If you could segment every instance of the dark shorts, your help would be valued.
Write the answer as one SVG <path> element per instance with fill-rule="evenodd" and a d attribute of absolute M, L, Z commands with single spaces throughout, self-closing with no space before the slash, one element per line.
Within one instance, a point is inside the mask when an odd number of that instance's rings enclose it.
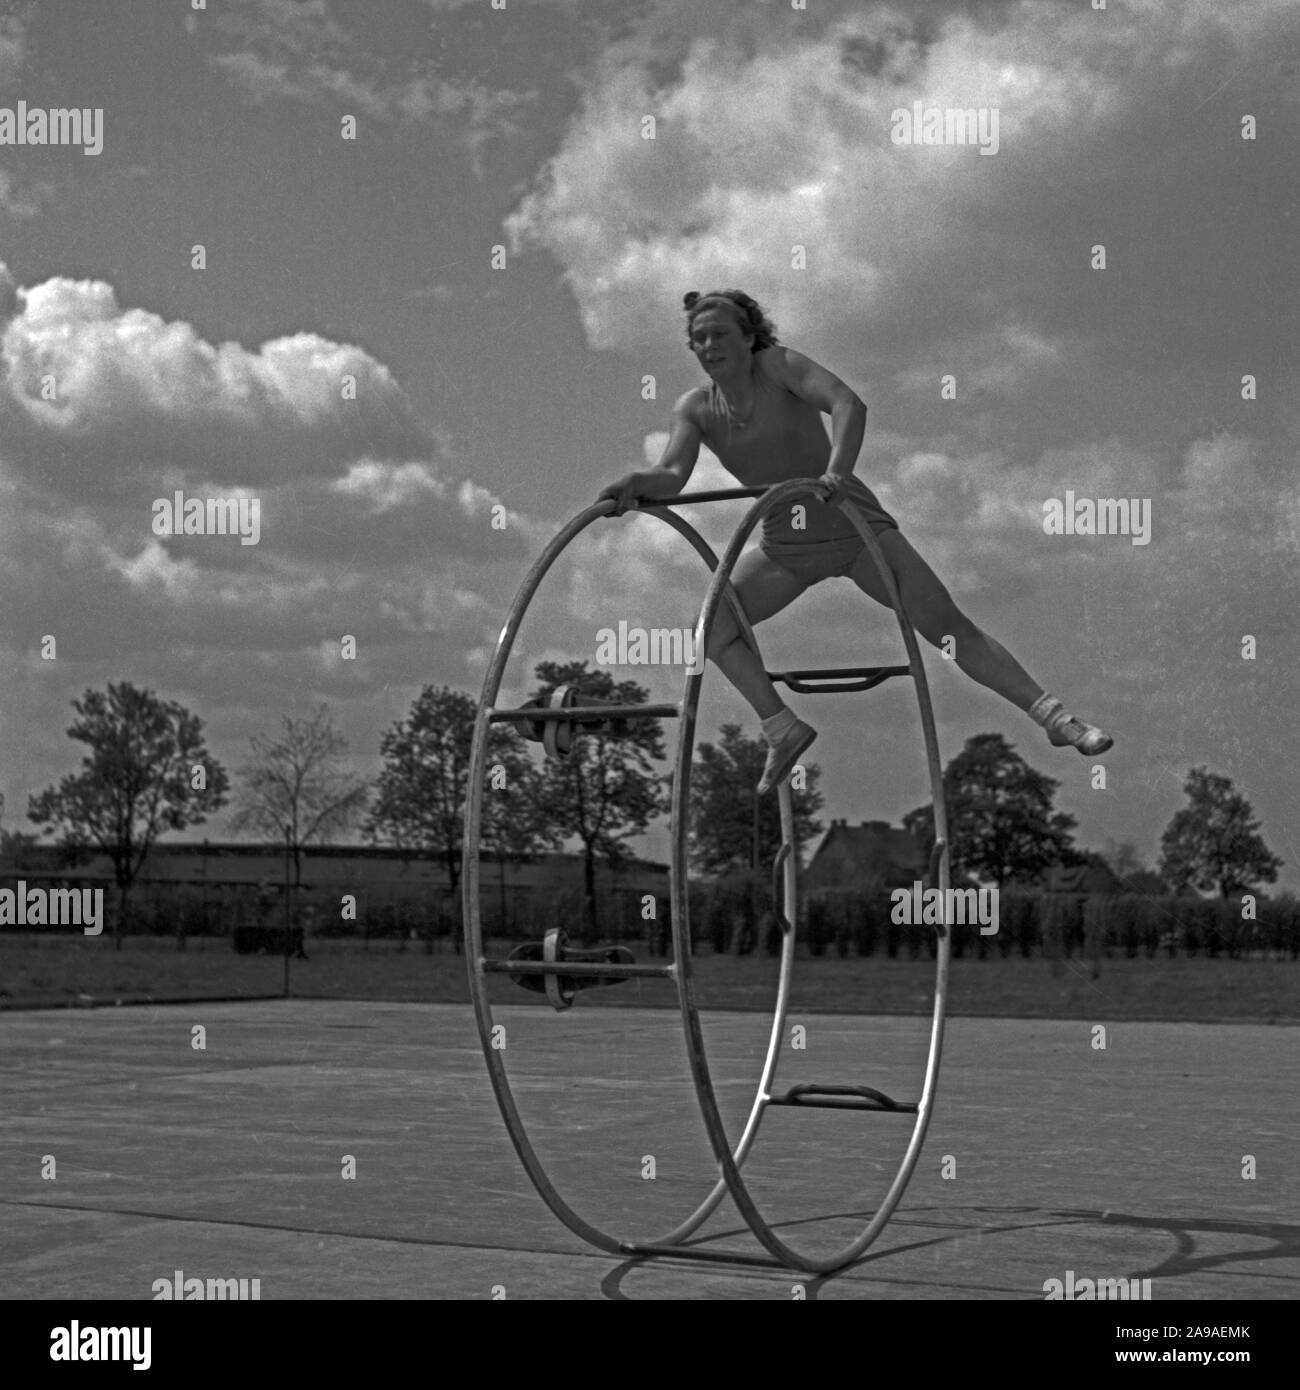
<path fill-rule="evenodd" d="M 761 542 L 762 553 L 791 575 L 809 585 L 832 577 L 847 577 L 865 551 L 865 544 L 859 535 L 839 540 L 800 542 Z M 879 536 L 884 530 L 899 529 L 892 520 L 872 520 L 872 533 Z"/>

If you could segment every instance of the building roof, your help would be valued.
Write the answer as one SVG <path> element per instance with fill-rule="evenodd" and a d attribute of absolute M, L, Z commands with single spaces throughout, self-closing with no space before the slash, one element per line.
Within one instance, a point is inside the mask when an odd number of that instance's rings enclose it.
<path fill-rule="evenodd" d="M 1105 862 L 1097 856 L 1083 863 L 1051 866 L 1034 879 L 1015 879 L 1008 887 L 1037 889 L 1045 892 L 1085 895 L 1096 893 L 1113 893 L 1123 891 L 1124 885 Z"/>
<path fill-rule="evenodd" d="M 852 827 L 844 820 L 834 820 L 813 856 L 804 877 L 806 888 L 852 887 L 869 878 L 910 881 L 927 870 L 927 857 L 924 847 L 906 829 L 891 826 L 887 821 L 868 821 Z"/>

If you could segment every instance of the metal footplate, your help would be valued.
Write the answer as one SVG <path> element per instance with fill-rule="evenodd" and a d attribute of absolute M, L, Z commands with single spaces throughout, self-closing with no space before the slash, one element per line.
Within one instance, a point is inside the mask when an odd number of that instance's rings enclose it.
<path fill-rule="evenodd" d="M 793 692 L 804 694 L 841 693 L 871 690 L 893 676 L 911 676 L 911 667 L 904 665 L 848 668 L 766 672 L 770 680 L 786 684 Z"/>
<path fill-rule="evenodd" d="M 919 1110 L 916 1102 L 900 1102 L 873 1088 L 861 1086 L 808 1083 L 793 1086 L 782 1095 L 771 1095 L 767 1101 L 767 1105 L 781 1105 L 808 1108 L 848 1109 L 914 1114 Z"/>

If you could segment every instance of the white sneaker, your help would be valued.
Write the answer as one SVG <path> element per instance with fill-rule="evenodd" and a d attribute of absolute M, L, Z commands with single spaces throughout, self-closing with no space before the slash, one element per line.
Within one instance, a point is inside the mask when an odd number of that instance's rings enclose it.
<path fill-rule="evenodd" d="M 1082 755 L 1092 756 L 1106 752 L 1113 746 L 1114 739 L 1098 728 L 1074 717 L 1049 725 L 1046 730 L 1050 743 L 1056 746 L 1074 746 Z"/>
<path fill-rule="evenodd" d="M 758 793 L 764 794 L 772 790 L 788 775 L 800 756 L 817 737 L 817 733 L 811 726 L 796 718 L 792 727 L 778 743 L 770 747 L 763 774 L 758 786 Z"/>

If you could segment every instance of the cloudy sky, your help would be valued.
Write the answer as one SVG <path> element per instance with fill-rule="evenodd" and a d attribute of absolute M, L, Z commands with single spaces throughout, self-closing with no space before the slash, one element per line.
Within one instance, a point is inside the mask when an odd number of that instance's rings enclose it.
<path fill-rule="evenodd" d="M 786 341 L 841 375 L 870 406 L 859 469 L 965 608 L 1052 690 L 1117 737 L 1102 791 L 1077 753 L 1053 750 L 1025 717 L 931 655 L 943 755 L 994 729 L 1055 778 L 1085 847 L 1130 840 L 1149 861 L 1194 764 L 1228 775 L 1253 803 L 1288 887 L 1300 886 L 1300 818 L 1295 781 L 1300 415 L 1296 305 L 1300 12 L 1291 0 L 1034 0 L 902 5 L 774 0 L 255 0 L 39 0 L 0 6 L 0 106 L 103 108 L 102 149 L 0 145 L 0 779 L 8 829 L 25 829 L 26 798 L 77 766 L 69 700 L 125 678 L 191 707 L 227 767 L 244 762 L 250 736 L 326 701 L 367 775 L 377 771 L 380 735 L 428 682 L 476 692 L 510 597 L 543 541 L 616 475 L 658 461 L 673 399 L 702 377 L 683 340 L 682 292 L 737 285 L 760 299 Z M 539 657 L 593 656 L 598 627 L 692 623 L 705 572 L 687 547 L 654 518 L 631 516 L 588 531 L 538 596 L 511 671 L 518 695 Z M 919 734 L 906 688 L 796 703 L 818 723 L 827 816 L 896 819 L 926 798 Z M 760 630 L 772 667 L 899 660 L 890 616 L 840 580 L 813 590 Z M 260 500 L 260 539 L 154 535 L 152 503 L 176 492 Z M 1075 497 L 1150 499 L 1151 539 L 1043 534 L 1043 502 Z M 997 110 L 998 149 L 892 143 L 893 111 L 913 105 Z M 690 512 L 719 546 L 744 512 L 731 502 Z M 714 682 L 701 733 L 748 712 Z M 678 696 L 672 672 L 626 667 L 658 700 Z M 718 461 L 704 454 L 691 487 L 726 485 Z M 357 660 L 340 660 L 342 635 L 357 637 Z"/>

